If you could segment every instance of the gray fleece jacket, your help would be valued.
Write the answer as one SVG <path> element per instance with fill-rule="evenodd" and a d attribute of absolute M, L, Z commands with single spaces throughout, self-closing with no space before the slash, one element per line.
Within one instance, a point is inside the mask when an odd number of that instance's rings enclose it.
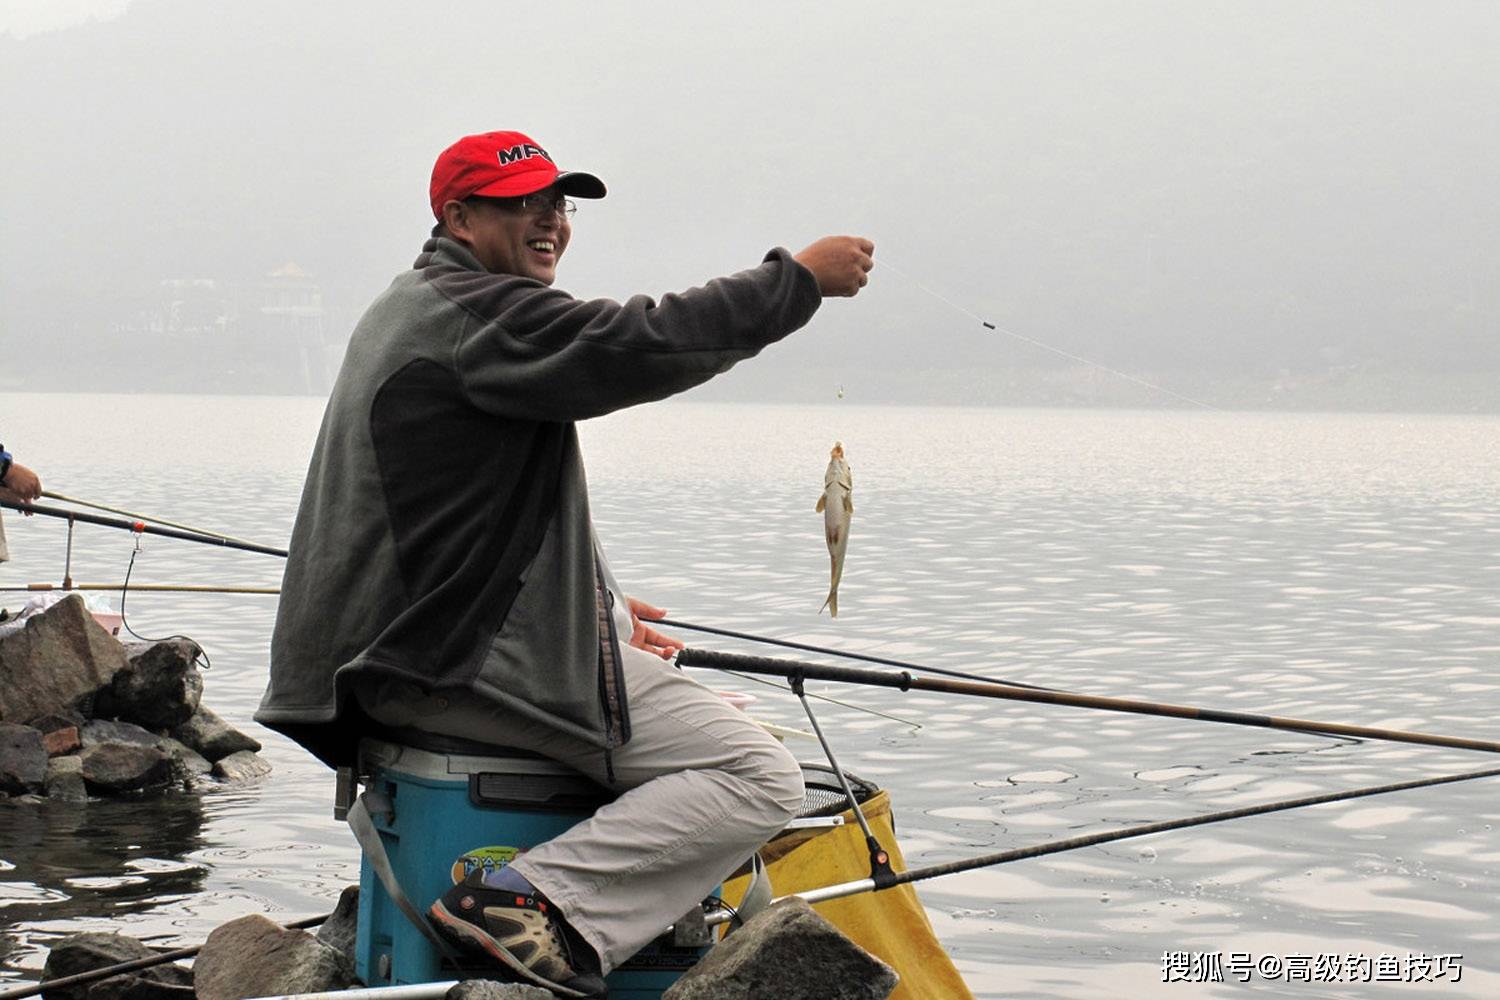
<path fill-rule="evenodd" d="M 370 307 L 356 328 L 324 416 L 294 526 L 271 648 L 270 680 L 256 719 L 300 742 L 331 767 L 351 763 L 360 734 L 370 726 L 351 690 L 357 678 L 392 678 L 490 703 L 541 720 L 607 749 L 629 740 L 629 714 L 619 670 L 619 641 L 593 539 L 585 477 L 574 422 L 677 393 L 705 381 L 804 325 L 822 302 L 813 275 L 778 248 L 760 266 L 663 299 L 581 300 L 529 278 L 488 273 L 463 244 L 437 237 Z"/>

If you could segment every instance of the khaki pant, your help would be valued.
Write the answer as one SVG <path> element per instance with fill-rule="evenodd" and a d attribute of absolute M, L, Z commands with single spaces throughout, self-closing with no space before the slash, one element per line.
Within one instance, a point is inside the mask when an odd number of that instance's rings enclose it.
<path fill-rule="evenodd" d="M 0 562 L 8 561 L 8 550 L 5 537 L 3 517 L 0 517 Z"/>
<path fill-rule="evenodd" d="M 569 765 L 601 784 L 624 791 L 619 798 L 559 837 L 533 848 L 515 862 L 516 869 L 545 894 L 598 953 L 607 974 L 697 903 L 793 817 L 803 801 L 802 773 L 789 751 L 741 712 L 670 664 L 628 646 L 622 652 L 632 731 L 630 743 L 613 752 L 613 784 L 608 779 L 603 751 L 535 721 L 496 708 L 444 696 L 417 696 L 409 685 L 386 682 L 358 695 L 366 712 L 381 723 L 529 749 Z"/>

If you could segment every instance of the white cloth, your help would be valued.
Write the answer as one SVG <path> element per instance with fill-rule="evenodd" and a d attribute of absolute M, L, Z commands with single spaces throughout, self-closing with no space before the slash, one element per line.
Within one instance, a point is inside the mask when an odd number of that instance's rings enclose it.
<path fill-rule="evenodd" d="M 619 798 L 564 834 L 532 849 L 515 862 L 516 870 L 547 896 L 599 955 L 606 973 L 639 950 L 698 902 L 795 816 L 803 800 L 802 772 L 791 753 L 749 717 L 667 662 L 633 647 L 623 648 L 623 663 L 631 716 L 632 740 L 612 753 L 613 784 L 607 772 L 603 750 L 532 720 L 475 702 L 391 689 L 412 686 L 384 681 L 375 691 L 357 693 L 364 710 L 381 723 L 529 749 L 571 766 L 603 785 L 624 791 Z"/>
<path fill-rule="evenodd" d="M 0 635 L 4 635 L 24 628 L 28 619 L 42 615 L 49 609 L 66 598 L 76 595 L 82 599 L 86 610 L 91 614 L 113 615 L 113 611 L 107 598 L 93 594 L 83 594 L 77 591 L 49 590 L 30 597 L 18 612 L 0 625 Z"/>

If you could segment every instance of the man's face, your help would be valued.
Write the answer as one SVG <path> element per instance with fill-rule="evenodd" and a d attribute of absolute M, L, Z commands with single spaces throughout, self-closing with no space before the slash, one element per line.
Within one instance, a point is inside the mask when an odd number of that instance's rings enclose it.
<path fill-rule="evenodd" d="M 571 237 L 571 223 L 567 217 L 553 209 L 562 197 L 554 188 L 547 188 L 524 199 L 474 199 L 466 202 L 462 231 L 449 224 L 455 235 L 468 244 L 488 272 L 530 277 L 550 286 L 555 281 L 557 265 Z"/>

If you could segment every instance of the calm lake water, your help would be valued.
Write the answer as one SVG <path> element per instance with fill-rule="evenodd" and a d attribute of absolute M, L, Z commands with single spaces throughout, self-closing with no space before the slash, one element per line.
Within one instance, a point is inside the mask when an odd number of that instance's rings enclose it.
<path fill-rule="evenodd" d="M 1072 690 L 1500 740 L 1500 418 L 1469 417 L 752 406 L 667 403 L 617 415 L 583 426 L 598 531 L 625 586 L 686 620 Z M 1257 996 L 1500 996 L 1500 783 L 1490 779 L 1201 827 L 925 882 L 920 890 L 938 933 L 978 996 L 1241 996 L 1231 958 L 1258 959 Z M 1068 709 L 824 685 L 815 691 L 892 717 L 822 702 L 818 712 L 845 766 L 890 788 L 907 862 L 924 865 L 1091 832 L 1327 791 L 1469 770 L 1494 763 L 1486 755 Z M 212 656 L 205 701 L 264 741 L 276 773 L 259 784 L 193 797 L 70 808 L 0 804 L 0 981 L 35 979 L 49 942 L 66 931 L 115 930 L 171 945 L 199 943 L 217 923 L 256 911 L 287 919 L 325 912 L 359 868 L 352 838 L 331 816 L 332 776 L 304 752 L 249 722 L 262 690 L 275 597 L 137 594 L 127 601 L 128 621 L 143 635 L 192 634 Z M 322 402 L 308 399 L 8 395 L 0 399 L 0 431 L 50 489 L 273 543 L 287 539 Z M 149 538 L 136 564 L 136 582 L 277 585 L 279 559 Z M 814 505 L 833 440 L 844 442 L 854 474 L 856 510 L 837 621 L 820 616 L 828 562 Z M 1361 956 L 1408 973 L 1415 955 L 1460 956 L 1461 978 L 1425 983 L 1292 982 L 1300 957 Z M 61 580 L 65 533 L 58 521 L 5 515 L 14 561 L 0 568 L 4 584 Z M 135 544 L 125 533 L 83 527 L 74 546 L 74 580 L 118 583 Z M 1163 952 L 1219 954 L 1231 983 L 1163 985 Z M 795 700 L 766 686 L 720 677 L 713 684 L 755 692 L 761 718 L 806 727 Z M 714 638 L 705 647 L 771 652 Z"/>

